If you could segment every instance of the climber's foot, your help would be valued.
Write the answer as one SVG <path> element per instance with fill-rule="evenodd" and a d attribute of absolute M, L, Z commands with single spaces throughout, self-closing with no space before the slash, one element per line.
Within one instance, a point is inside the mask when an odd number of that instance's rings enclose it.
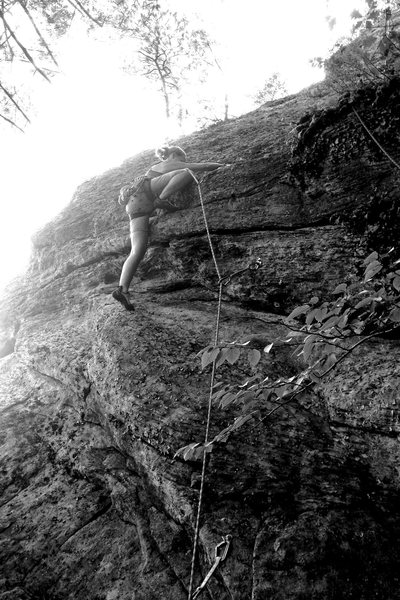
<path fill-rule="evenodd" d="M 130 311 L 134 311 L 135 310 L 134 306 L 130 301 L 130 296 L 129 292 L 123 292 L 122 287 L 120 286 L 113 292 L 112 293 L 112 297 L 119 302 L 124 306 L 126 310 Z"/>

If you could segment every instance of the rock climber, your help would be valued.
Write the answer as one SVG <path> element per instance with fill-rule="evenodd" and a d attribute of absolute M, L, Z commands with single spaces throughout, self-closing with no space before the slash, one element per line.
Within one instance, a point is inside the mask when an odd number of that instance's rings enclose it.
<path fill-rule="evenodd" d="M 173 194 L 182 190 L 192 182 L 193 178 L 188 169 L 195 173 L 214 170 L 226 165 L 215 162 L 193 163 L 186 163 L 186 153 L 178 146 L 164 147 L 156 150 L 156 155 L 161 161 L 151 167 L 142 179 L 138 191 L 132 190 L 133 186 L 126 186 L 121 190 L 119 202 L 124 205 L 130 221 L 131 252 L 123 265 L 118 287 L 112 294 L 113 298 L 120 302 L 128 311 L 134 311 L 134 306 L 130 299 L 129 287 L 136 271 L 147 249 L 149 234 L 149 219 L 155 208 L 161 208 L 171 211 L 179 209 L 166 200 Z"/>

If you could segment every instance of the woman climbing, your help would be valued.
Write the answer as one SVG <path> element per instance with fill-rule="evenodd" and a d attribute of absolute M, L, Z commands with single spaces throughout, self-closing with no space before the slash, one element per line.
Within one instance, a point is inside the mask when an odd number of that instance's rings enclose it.
<path fill-rule="evenodd" d="M 163 208 L 170 211 L 178 209 L 167 200 L 173 194 L 182 190 L 192 182 L 193 178 L 188 170 L 195 172 L 211 171 L 226 165 L 214 162 L 196 163 L 186 163 L 186 153 L 178 146 L 163 147 L 156 151 L 156 156 L 162 160 L 151 167 L 143 178 L 138 178 L 138 182 L 132 186 L 124 186 L 121 191 L 119 201 L 125 208 L 130 220 L 131 253 L 123 265 L 118 288 L 112 294 L 113 298 L 120 302 L 127 310 L 133 311 L 134 307 L 130 300 L 129 287 L 135 273 L 146 251 L 149 237 L 149 217 L 155 208 Z"/>

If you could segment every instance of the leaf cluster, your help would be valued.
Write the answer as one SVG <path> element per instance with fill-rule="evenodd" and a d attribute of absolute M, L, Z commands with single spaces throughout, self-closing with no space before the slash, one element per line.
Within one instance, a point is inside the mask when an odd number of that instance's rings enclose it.
<path fill-rule="evenodd" d="M 242 411 L 231 423 L 204 445 L 198 442 L 192 443 L 179 449 L 175 456 L 184 460 L 197 461 L 212 451 L 215 444 L 227 442 L 231 434 L 251 422 L 255 425 L 262 423 L 274 413 L 296 400 L 301 394 L 314 392 L 323 379 L 343 360 L 360 345 L 373 337 L 381 335 L 397 335 L 400 331 L 400 260 L 393 260 L 391 253 L 381 257 L 374 251 L 363 261 L 363 277 L 350 283 L 340 283 L 332 292 L 332 299 L 322 301 L 317 297 L 312 297 L 308 303 L 297 307 L 290 313 L 285 322 L 289 334 L 281 342 L 295 346 L 294 355 L 303 368 L 297 375 L 272 380 L 262 375 L 260 369 L 240 385 L 218 382 L 213 386 L 211 400 L 221 409 L 238 408 Z M 263 353 L 249 346 L 249 342 L 241 343 L 236 342 L 215 346 L 209 345 L 199 353 L 203 370 L 212 364 L 215 371 L 225 363 L 232 366 L 242 358 L 246 359 L 252 369 L 262 366 L 263 359 L 267 361 L 276 343 L 271 343 L 264 347 Z"/>
<path fill-rule="evenodd" d="M 235 341 L 225 346 L 218 346 L 218 347 L 210 345 L 203 349 L 199 354 L 201 358 L 201 363 L 202 369 L 215 362 L 216 369 L 225 362 L 229 363 L 231 365 L 235 364 L 243 354 L 246 354 L 249 363 L 251 367 L 255 367 L 259 363 L 261 356 L 259 350 L 249 347 L 249 342 L 239 343 Z"/>
<path fill-rule="evenodd" d="M 357 10 L 352 11 L 353 25 L 350 39 L 343 39 L 335 44 L 330 57 L 325 60 L 320 57 L 311 61 L 315 66 L 324 67 L 327 73 L 327 82 L 338 93 L 348 92 L 352 93 L 361 87 L 369 85 L 376 85 L 383 81 L 387 81 L 396 74 L 400 72 L 400 34 L 397 21 L 394 17 L 397 13 L 392 10 L 398 8 L 398 0 L 389 0 L 385 2 L 378 0 L 366 0 L 368 10 L 363 14 Z"/>
<path fill-rule="evenodd" d="M 319 298 L 313 297 L 308 304 L 295 308 L 288 317 L 288 322 L 295 321 L 299 324 L 297 329 L 290 325 L 292 332 L 289 336 L 289 340 L 298 337 L 301 341 L 297 349 L 297 356 L 310 366 L 317 377 L 323 377 L 340 356 L 348 355 L 349 347 L 348 342 L 356 336 L 369 336 L 382 334 L 393 330 L 400 321 L 400 260 L 391 265 L 389 254 L 380 260 L 377 252 L 373 252 L 364 260 L 364 272 L 363 279 L 350 284 L 344 283 L 338 285 L 332 293 L 334 300 L 320 302 Z"/>

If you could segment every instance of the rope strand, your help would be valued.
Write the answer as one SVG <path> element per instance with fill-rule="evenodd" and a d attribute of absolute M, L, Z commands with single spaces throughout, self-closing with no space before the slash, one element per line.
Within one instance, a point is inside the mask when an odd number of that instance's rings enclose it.
<path fill-rule="evenodd" d="M 221 277 L 215 253 L 212 242 L 210 233 L 206 214 L 205 209 L 200 183 L 194 174 L 190 169 L 186 169 L 190 174 L 196 183 L 198 188 L 200 201 L 205 225 L 206 231 L 211 252 L 216 272 L 217 273 L 219 282 L 221 281 Z"/>
<path fill-rule="evenodd" d="M 372 133 L 363 120 L 360 116 L 357 110 L 353 107 L 352 106 L 352 110 L 355 115 L 365 130 L 374 142 L 385 155 L 396 167 L 396 168 L 400 170 L 400 166 L 388 153 L 378 141 L 374 135 Z"/>
<path fill-rule="evenodd" d="M 203 496 L 206 470 L 207 448 L 211 419 L 212 403 L 212 398 L 216 367 L 215 360 L 213 363 L 211 376 L 206 426 L 203 450 L 201 479 L 195 528 L 191 566 L 190 581 L 188 595 L 188 600 L 192 600 L 195 565 L 199 536 L 201 512 Z M 214 346 L 217 346 L 219 342 L 219 331 L 221 310 L 223 281 L 221 277 L 212 242 L 207 220 L 201 188 L 199 181 L 191 170 L 187 169 L 196 183 L 198 189 L 207 236 L 215 268 L 218 278 L 219 287 L 217 316 L 214 340 Z"/>

